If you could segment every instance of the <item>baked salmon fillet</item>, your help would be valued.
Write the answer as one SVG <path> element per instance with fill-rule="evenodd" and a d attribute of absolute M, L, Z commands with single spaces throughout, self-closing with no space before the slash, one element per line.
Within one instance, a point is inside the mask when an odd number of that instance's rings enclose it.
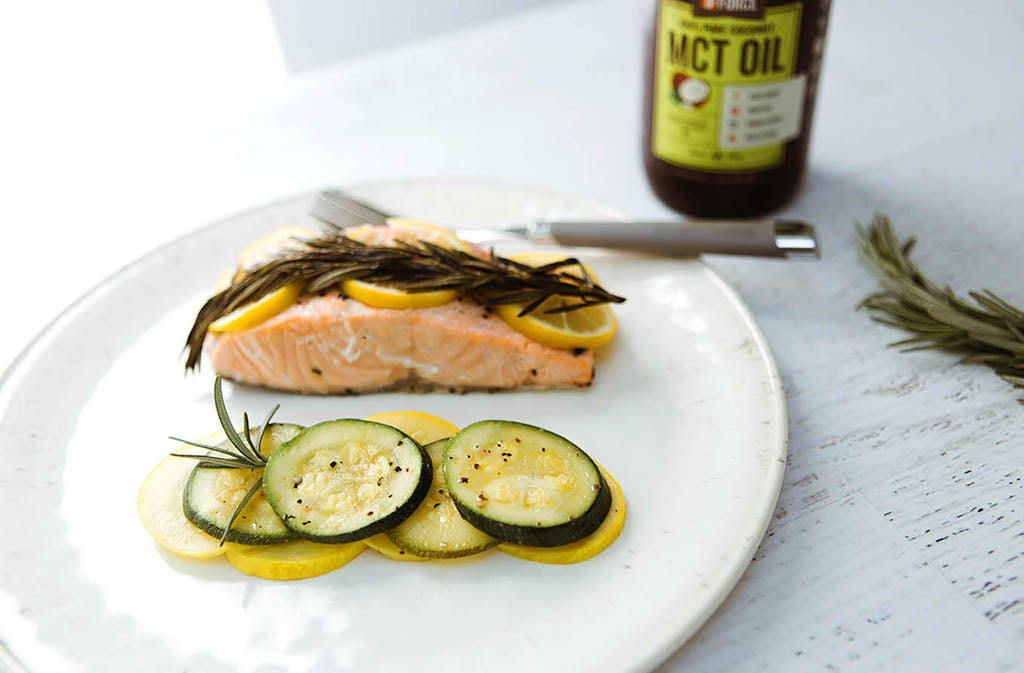
<path fill-rule="evenodd" d="M 241 383 L 291 391 L 319 393 L 361 393 L 385 390 L 451 390 L 579 387 L 591 385 L 594 374 L 593 351 L 550 348 L 529 339 L 492 314 L 489 308 L 459 299 L 437 307 L 399 310 L 375 308 L 333 292 L 321 295 L 308 295 L 267 321 L 248 330 L 208 335 L 205 351 L 216 373 Z"/>

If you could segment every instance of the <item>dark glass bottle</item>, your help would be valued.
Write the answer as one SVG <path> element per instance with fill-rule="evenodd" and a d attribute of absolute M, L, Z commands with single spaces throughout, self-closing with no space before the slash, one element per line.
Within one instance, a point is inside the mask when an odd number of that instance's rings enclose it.
<path fill-rule="evenodd" d="M 776 211 L 796 194 L 804 173 L 830 4 L 829 0 L 657 0 L 652 29 L 648 39 L 644 107 L 644 161 L 652 191 L 670 208 L 697 217 L 753 217 Z"/>

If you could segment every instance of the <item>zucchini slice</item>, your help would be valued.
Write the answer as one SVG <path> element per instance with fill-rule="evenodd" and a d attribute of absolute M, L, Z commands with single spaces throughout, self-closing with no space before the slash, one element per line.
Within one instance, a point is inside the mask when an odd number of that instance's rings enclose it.
<path fill-rule="evenodd" d="M 311 426 L 272 454 L 264 471 L 263 484 L 267 499 L 285 525 L 297 535 L 315 542 L 336 543 L 357 541 L 387 530 L 407 518 L 421 503 L 430 485 L 432 470 L 430 458 L 412 438 L 393 427 L 379 423 L 355 419 L 340 419 Z"/>
<path fill-rule="evenodd" d="M 196 467 L 192 471 L 183 493 L 183 508 L 185 516 L 193 525 L 219 540 L 236 506 L 251 486 L 262 478 L 262 469 Z M 225 539 L 229 542 L 252 545 L 274 544 L 292 538 L 292 533 L 280 520 L 262 493 L 258 491 L 244 507 L 232 525 Z M 265 456 L 272 455 L 276 448 L 301 432 L 303 427 L 291 424 L 271 423 L 264 434 L 260 451 Z M 254 442 L 259 439 L 260 428 L 251 428 L 250 435 Z M 230 448 L 226 442 L 221 445 Z"/>
<path fill-rule="evenodd" d="M 471 424 L 449 440 L 443 455 L 443 470 L 448 490 L 460 514 L 475 527 L 501 540 L 523 545 L 546 547 L 568 544 L 583 538 L 595 531 L 608 514 L 611 499 L 609 489 L 597 466 L 584 451 L 563 437 L 541 428 L 511 421 L 490 420 Z"/>
<path fill-rule="evenodd" d="M 415 512 L 404 521 L 385 533 L 388 539 L 401 549 L 418 557 L 435 558 L 453 558 L 467 556 L 482 552 L 497 544 L 497 540 L 476 528 L 461 517 L 447 491 L 442 466 L 442 457 L 448 438 L 435 441 L 424 447 L 433 464 L 433 479 L 427 495 Z"/>
<path fill-rule="evenodd" d="M 380 533 L 364 540 L 365 545 L 387 558 L 398 561 L 417 562 L 427 561 L 431 559 L 413 555 L 398 547 L 387 537 L 386 533 Z"/>
<path fill-rule="evenodd" d="M 609 512 L 602 523 L 593 533 L 582 539 L 569 544 L 551 547 L 535 547 L 503 542 L 498 545 L 498 550 L 515 557 L 539 563 L 564 565 L 578 563 L 596 556 L 614 543 L 619 536 L 625 523 L 626 511 L 625 499 L 620 487 L 612 475 L 599 465 L 611 494 L 611 504 Z"/>

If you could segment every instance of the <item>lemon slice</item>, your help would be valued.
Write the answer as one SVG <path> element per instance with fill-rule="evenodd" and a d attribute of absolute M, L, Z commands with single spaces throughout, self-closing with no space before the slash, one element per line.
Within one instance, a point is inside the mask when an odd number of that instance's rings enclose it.
<path fill-rule="evenodd" d="M 143 526 L 158 544 L 176 555 L 188 558 L 210 558 L 221 554 L 224 550 L 216 539 L 202 532 L 187 520 L 183 511 L 183 489 L 196 464 L 195 460 L 172 456 L 168 456 L 153 469 L 140 486 L 137 497 L 137 510 Z M 212 435 L 202 441 L 207 442 L 217 442 L 224 437 L 217 435 Z"/>
<path fill-rule="evenodd" d="M 547 313 L 546 311 L 579 303 L 576 299 L 555 296 L 548 299 L 528 315 L 522 316 L 517 315 L 524 308 L 522 304 L 497 305 L 493 309 L 507 324 L 530 339 L 547 346 L 566 349 L 577 348 L 596 348 L 610 341 L 617 330 L 617 322 L 611 309 L 606 303 L 560 313 Z M 510 257 L 510 259 L 533 266 L 539 266 L 563 259 L 565 255 L 543 252 L 530 252 Z M 594 278 L 588 267 L 587 271 Z"/>
<path fill-rule="evenodd" d="M 611 545 L 618 537 L 623 529 L 626 513 L 625 500 L 620 486 L 604 468 L 599 465 L 602 474 L 610 490 L 611 503 L 608 515 L 598 528 L 587 537 L 569 544 L 552 547 L 533 547 L 504 542 L 498 544 L 497 548 L 503 552 L 521 559 L 548 564 L 569 564 L 576 563 L 592 558 Z"/>
<path fill-rule="evenodd" d="M 344 544 L 320 544 L 302 540 L 293 540 L 277 544 L 254 546 L 229 544 L 225 552 L 225 556 L 229 563 L 244 574 L 265 579 L 280 580 L 296 580 L 318 576 L 339 568 L 357 557 L 367 547 L 362 541 Z"/>
<path fill-rule="evenodd" d="M 426 241 L 444 248 L 469 252 L 467 245 L 450 231 L 436 224 L 403 218 L 388 218 L 388 230 L 383 232 L 380 227 L 368 225 L 346 229 L 346 236 L 366 244 L 387 245 L 399 240 L 409 242 Z M 357 280 L 345 280 L 342 285 L 343 292 L 352 298 L 374 308 L 403 309 L 427 308 L 445 304 L 455 299 L 459 294 L 453 290 L 443 290 L 423 292 L 409 292 L 393 287 Z"/>
<path fill-rule="evenodd" d="M 256 301 L 241 307 L 230 313 L 214 321 L 208 329 L 212 332 L 230 332 L 247 330 L 262 323 L 283 311 L 293 304 L 302 293 L 304 283 L 296 282 L 284 286 L 268 294 Z"/>
<path fill-rule="evenodd" d="M 460 239 L 451 231 L 437 224 L 405 218 L 388 218 L 388 224 L 396 233 L 397 237 L 406 240 L 413 240 L 425 241 L 449 249 L 464 251 L 469 251 L 466 243 Z"/>
<path fill-rule="evenodd" d="M 345 229 L 345 235 L 353 240 L 372 245 L 387 245 L 397 240 L 410 242 L 425 241 L 444 248 L 469 252 L 468 246 L 451 231 L 439 225 L 433 223 L 405 218 L 387 218 L 388 225 L 387 230 L 370 224 Z"/>
<path fill-rule="evenodd" d="M 215 291 L 218 293 L 228 288 L 232 283 L 236 276 L 236 271 L 232 268 L 224 268 L 219 275 L 215 285 Z"/>
<path fill-rule="evenodd" d="M 376 308 L 397 309 L 406 309 L 425 308 L 443 305 L 455 299 L 459 293 L 453 290 L 445 290 L 422 292 L 407 292 L 400 289 L 354 279 L 349 279 L 342 282 L 343 292 L 350 297 L 362 303 Z"/>
<path fill-rule="evenodd" d="M 314 238 L 316 234 L 311 230 L 301 225 L 280 228 L 249 243 L 237 256 L 237 266 L 233 269 L 223 269 L 215 285 L 216 292 L 221 292 L 244 275 L 247 271 L 268 261 L 284 251 L 301 250 L 304 246 L 300 239 Z M 301 286 L 282 288 L 215 321 L 210 329 L 215 332 L 240 331 L 254 326 L 272 317 L 292 304 L 300 294 Z"/>
<path fill-rule="evenodd" d="M 242 272 L 265 263 L 282 252 L 301 250 L 305 247 L 301 242 L 302 239 L 311 239 L 316 237 L 316 233 L 304 226 L 294 225 L 279 228 L 270 233 L 247 244 L 238 255 L 236 260 L 238 272 Z"/>

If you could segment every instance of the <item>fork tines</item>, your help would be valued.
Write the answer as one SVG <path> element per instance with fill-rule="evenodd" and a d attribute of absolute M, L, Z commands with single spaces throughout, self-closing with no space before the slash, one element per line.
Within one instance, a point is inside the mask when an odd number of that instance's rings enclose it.
<path fill-rule="evenodd" d="M 386 224 L 389 215 L 369 205 L 354 199 L 337 190 L 326 190 L 320 193 L 310 212 L 310 216 L 325 222 L 342 228 L 367 223 L 377 225 Z"/>

